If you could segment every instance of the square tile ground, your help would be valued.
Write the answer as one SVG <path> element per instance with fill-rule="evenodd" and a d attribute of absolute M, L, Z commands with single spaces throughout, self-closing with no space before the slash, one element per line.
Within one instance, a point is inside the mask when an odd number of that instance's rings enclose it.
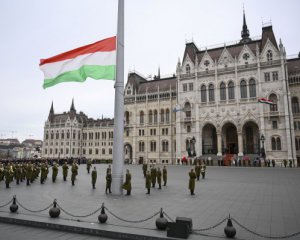
<path fill-rule="evenodd" d="M 125 165 L 132 172 L 132 196 L 114 196 L 105 194 L 105 172 L 108 165 L 95 165 L 98 172 L 98 177 L 95 191 L 91 186 L 91 176 L 87 174 L 85 165 L 80 165 L 79 172 L 75 186 L 71 186 L 70 173 L 68 181 L 64 182 L 62 178 L 62 172 L 60 168 L 56 184 L 51 182 L 51 169 L 46 184 L 41 185 L 37 179 L 31 186 L 26 186 L 24 182 L 20 185 L 12 183 L 10 189 L 5 189 L 4 183 L 0 182 L 0 205 L 8 202 L 15 193 L 19 202 L 29 209 L 41 209 L 48 205 L 56 198 L 61 207 L 75 215 L 82 215 L 93 212 L 104 202 L 106 207 L 120 217 L 131 220 L 137 220 L 147 218 L 162 208 L 174 220 L 177 216 L 193 218 L 193 229 L 210 227 L 230 214 L 234 218 L 247 227 L 256 232 L 266 235 L 278 236 L 285 235 L 300 231 L 300 192 L 299 188 L 300 180 L 300 169 L 294 168 L 251 168 L 229 167 L 207 167 L 206 179 L 196 182 L 195 196 L 190 195 L 188 189 L 188 172 L 191 166 L 167 166 L 168 172 L 168 181 L 167 186 L 160 190 L 156 188 L 151 190 L 151 195 L 146 195 L 145 183 L 142 172 L 142 166 L 132 165 Z M 155 229 L 155 218 L 146 222 L 133 224 L 120 221 L 109 214 L 108 223 L 116 227 L 121 226 L 143 228 L 151 234 L 151 229 Z M 203 232 L 212 239 L 224 236 L 223 230 L 225 225 L 223 224 L 217 228 Z M 234 223 L 237 230 L 237 238 L 242 239 L 262 239 L 240 228 Z M 40 213 L 30 213 L 19 207 L 19 213 L 31 215 L 34 220 L 36 215 L 48 218 L 48 211 Z M 79 220 L 97 222 L 98 214 Z M 61 213 L 61 217 L 68 219 L 78 219 Z M 299 235 L 288 239 L 300 239 Z M 1 208 L 1 212 L 9 210 Z M 190 237 L 198 239 L 194 234 Z"/>

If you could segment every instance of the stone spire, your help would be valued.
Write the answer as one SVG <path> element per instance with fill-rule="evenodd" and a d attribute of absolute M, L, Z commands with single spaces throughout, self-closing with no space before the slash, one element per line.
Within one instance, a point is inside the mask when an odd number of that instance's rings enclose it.
<path fill-rule="evenodd" d="M 160 79 L 160 65 L 158 68 L 158 74 L 157 78 Z"/>
<path fill-rule="evenodd" d="M 248 28 L 246 22 L 245 11 L 243 8 L 243 25 L 242 29 L 241 34 L 242 39 L 241 39 L 240 43 L 246 43 L 252 40 L 251 39 L 251 38 L 248 37 L 250 36 Z"/>
<path fill-rule="evenodd" d="M 50 121 L 52 121 L 54 116 L 54 112 L 53 101 L 52 102 L 49 114 L 48 119 Z"/>
<path fill-rule="evenodd" d="M 76 112 L 76 110 L 74 106 L 74 98 L 72 98 L 72 105 L 71 103 L 70 111 L 72 111 Z"/>

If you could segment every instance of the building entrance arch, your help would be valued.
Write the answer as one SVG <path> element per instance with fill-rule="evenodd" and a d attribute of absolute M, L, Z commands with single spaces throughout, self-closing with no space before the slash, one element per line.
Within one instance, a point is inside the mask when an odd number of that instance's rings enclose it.
<path fill-rule="evenodd" d="M 207 123 L 202 129 L 202 155 L 213 154 L 217 154 L 217 139 L 216 128 L 213 124 L 209 123 Z"/>
<path fill-rule="evenodd" d="M 124 155 L 125 157 L 124 162 L 128 164 L 131 163 L 132 163 L 132 147 L 130 143 L 125 143 L 124 146 Z"/>
<path fill-rule="evenodd" d="M 259 137 L 260 139 L 259 133 L 259 129 L 258 125 L 254 122 L 252 121 L 248 121 L 248 122 L 244 124 L 242 131 L 243 138 L 244 154 L 259 154 L 259 144 L 260 142 Z"/>
<path fill-rule="evenodd" d="M 238 154 L 238 139 L 237 130 L 236 126 L 233 123 L 229 122 L 224 125 L 223 124 L 222 131 L 222 152 L 226 154 Z"/>

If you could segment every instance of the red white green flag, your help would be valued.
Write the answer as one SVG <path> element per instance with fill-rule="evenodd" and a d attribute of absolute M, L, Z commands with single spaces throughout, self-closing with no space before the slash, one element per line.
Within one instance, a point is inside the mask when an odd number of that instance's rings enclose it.
<path fill-rule="evenodd" d="M 88 76 L 89 77 L 97 80 L 100 79 L 115 80 L 116 76 L 116 38 L 115 36 L 81 47 L 77 48 L 67 52 L 57 55 L 47 59 L 40 59 L 40 68 L 44 73 L 44 82 L 43 87 L 44 89 L 55 85 L 62 82 L 84 82 Z"/>
<path fill-rule="evenodd" d="M 271 104 L 269 105 L 273 104 L 273 101 L 265 98 L 260 98 L 259 97 L 258 102 L 267 104 Z"/>

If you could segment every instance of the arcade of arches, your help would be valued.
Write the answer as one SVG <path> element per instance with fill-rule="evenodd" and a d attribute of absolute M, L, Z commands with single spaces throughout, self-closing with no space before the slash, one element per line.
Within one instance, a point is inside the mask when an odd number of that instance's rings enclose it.
<path fill-rule="evenodd" d="M 203 126 L 202 131 L 202 156 L 213 154 L 223 155 L 225 154 L 230 160 L 234 154 L 244 155 L 255 154 L 259 154 L 260 144 L 260 139 L 259 129 L 258 125 L 252 121 L 247 121 L 243 126 L 241 131 L 238 131 L 236 126 L 232 123 L 228 122 L 223 125 L 218 132 L 216 128 L 212 123 L 208 123 Z"/>

